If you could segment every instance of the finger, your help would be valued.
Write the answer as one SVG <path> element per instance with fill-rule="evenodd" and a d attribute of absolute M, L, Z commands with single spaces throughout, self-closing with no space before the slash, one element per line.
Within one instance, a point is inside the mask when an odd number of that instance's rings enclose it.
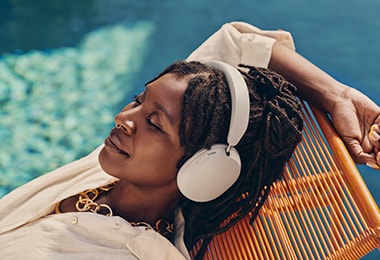
<path fill-rule="evenodd" d="M 375 142 L 374 143 L 379 141 L 380 139 L 380 134 L 374 130 L 372 132 L 372 129 L 369 133 L 369 138 L 371 142 Z"/>
<path fill-rule="evenodd" d="M 380 170 L 380 152 L 377 152 L 375 157 L 376 158 L 367 161 L 366 164 L 369 167 L 373 169 Z"/>
<path fill-rule="evenodd" d="M 365 164 L 367 165 L 367 166 L 371 168 L 376 170 L 380 170 L 380 166 L 376 163 L 372 162 L 369 162 Z"/>
<path fill-rule="evenodd" d="M 374 124 L 376 124 L 380 126 L 380 112 L 377 117 L 375 119 Z"/>
<path fill-rule="evenodd" d="M 356 142 L 349 144 L 347 147 L 354 161 L 359 164 L 365 164 L 370 161 L 372 161 L 372 163 L 375 159 L 375 156 L 364 152 L 362 146 L 357 142 Z"/>
<path fill-rule="evenodd" d="M 371 132 L 373 132 L 380 133 L 380 125 L 378 124 L 373 124 L 372 126 L 371 124 L 370 131 Z"/>
<path fill-rule="evenodd" d="M 378 124 L 373 124 L 370 128 L 371 131 L 375 131 L 379 132 L 380 130 L 380 125 Z"/>
<path fill-rule="evenodd" d="M 368 133 L 368 138 L 370 142 L 373 147 L 374 148 L 372 148 L 375 153 L 378 153 L 380 149 L 380 126 L 377 124 L 375 124 L 371 126 L 369 134 Z"/>
<path fill-rule="evenodd" d="M 364 153 L 364 152 L 359 155 L 358 155 L 356 159 L 354 159 L 355 162 L 359 164 L 363 164 L 372 163 L 377 164 L 376 161 L 375 154 L 371 153 L 373 154 Z"/>

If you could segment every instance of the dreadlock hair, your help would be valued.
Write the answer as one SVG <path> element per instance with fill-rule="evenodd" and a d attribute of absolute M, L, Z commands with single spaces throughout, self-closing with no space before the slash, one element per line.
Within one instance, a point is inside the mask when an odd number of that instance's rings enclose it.
<path fill-rule="evenodd" d="M 180 203 L 185 220 L 185 243 L 189 250 L 198 240 L 202 239 L 202 246 L 197 255 L 200 260 L 213 236 L 224 231 L 250 213 L 252 224 L 268 194 L 272 183 L 281 176 L 285 163 L 290 157 L 301 137 L 303 122 L 300 112 L 300 104 L 295 95 L 296 88 L 281 76 L 267 69 L 240 65 L 240 71 L 247 83 L 250 99 L 250 108 L 249 125 L 243 137 L 236 147 L 240 155 L 242 166 L 239 178 L 225 193 L 212 201 L 199 203 L 183 198 Z M 187 80 L 188 86 L 184 94 L 183 107 L 180 128 L 180 141 L 185 150 L 185 154 L 179 163 L 178 168 L 198 150 L 204 148 L 209 148 L 216 143 L 226 143 L 230 120 L 231 108 L 230 92 L 222 72 L 211 68 L 199 62 L 189 62 L 179 61 L 166 68 L 157 78 L 167 73 L 174 73 L 178 78 Z"/>

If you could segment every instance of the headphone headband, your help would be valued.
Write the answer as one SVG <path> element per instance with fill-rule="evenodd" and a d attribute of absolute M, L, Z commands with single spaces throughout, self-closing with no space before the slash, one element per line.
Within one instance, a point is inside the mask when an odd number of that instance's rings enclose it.
<path fill-rule="evenodd" d="M 213 68 L 221 70 L 225 76 L 230 91 L 231 99 L 231 116 L 229 130 L 227 138 L 227 142 L 229 146 L 236 146 L 244 134 L 248 126 L 250 109 L 250 103 L 248 89 L 246 83 L 241 74 L 237 69 L 230 65 L 226 63 L 219 61 L 211 60 L 204 63 L 208 65 Z"/>
<path fill-rule="evenodd" d="M 249 118 L 250 106 L 248 88 L 242 76 L 238 70 L 231 65 L 218 61 L 208 61 L 204 62 L 211 67 L 222 71 L 225 76 L 230 91 L 231 99 L 231 116 L 229 130 L 227 137 L 227 141 L 228 145 L 222 144 L 213 144 L 210 149 L 202 149 L 198 151 L 182 165 L 177 174 L 177 185 L 182 194 L 189 199 L 198 202 L 205 202 L 213 200 L 221 195 L 236 182 L 240 174 L 241 166 L 240 156 L 234 146 L 237 145 L 247 129 Z"/>

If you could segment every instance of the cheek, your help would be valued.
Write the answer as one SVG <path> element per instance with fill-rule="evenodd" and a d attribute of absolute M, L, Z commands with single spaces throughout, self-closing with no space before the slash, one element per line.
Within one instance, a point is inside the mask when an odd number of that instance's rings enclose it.
<path fill-rule="evenodd" d="M 184 151 L 180 147 L 160 144 L 155 145 L 151 145 L 140 153 L 145 155 L 139 158 L 132 158 L 136 159 L 133 163 L 136 168 L 139 164 L 142 169 L 141 173 L 145 174 L 150 175 L 151 178 L 155 179 L 159 182 L 163 181 L 163 182 L 176 180 L 177 172 L 178 171 L 177 167 L 179 160 L 183 157 Z"/>
<path fill-rule="evenodd" d="M 181 149 L 163 145 L 154 145 L 150 144 L 150 146 L 147 145 L 145 149 L 142 149 L 141 153 L 137 153 L 143 156 L 137 158 L 133 158 L 143 164 L 149 165 L 153 169 L 157 169 L 163 170 L 165 169 L 169 171 L 177 171 L 177 165 L 179 161 L 182 157 L 184 153 Z"/>

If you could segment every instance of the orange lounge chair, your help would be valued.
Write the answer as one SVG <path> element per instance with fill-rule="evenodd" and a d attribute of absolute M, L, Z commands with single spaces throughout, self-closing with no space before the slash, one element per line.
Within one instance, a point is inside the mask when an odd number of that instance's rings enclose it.
<path fill-rule="evenodd" d="M 303 111 L 305 125 L 302 142 L 298 146 L 291 159 L 287 164 L 283 174 L 283 178 L 274 184 L 267 199 L 254 223 L 249 225 L 249 215 L 227 231 L 213 238 L 207 249 L 204 259 L 349 259 L 357 259 L 380 247 L 380 211 L 338 134 L 335 131 L 326 115 L 316 109 L 304 104 Z M 196 253 L 201 242 L 197 243 L 191 252 L 192 257 Z"/>

